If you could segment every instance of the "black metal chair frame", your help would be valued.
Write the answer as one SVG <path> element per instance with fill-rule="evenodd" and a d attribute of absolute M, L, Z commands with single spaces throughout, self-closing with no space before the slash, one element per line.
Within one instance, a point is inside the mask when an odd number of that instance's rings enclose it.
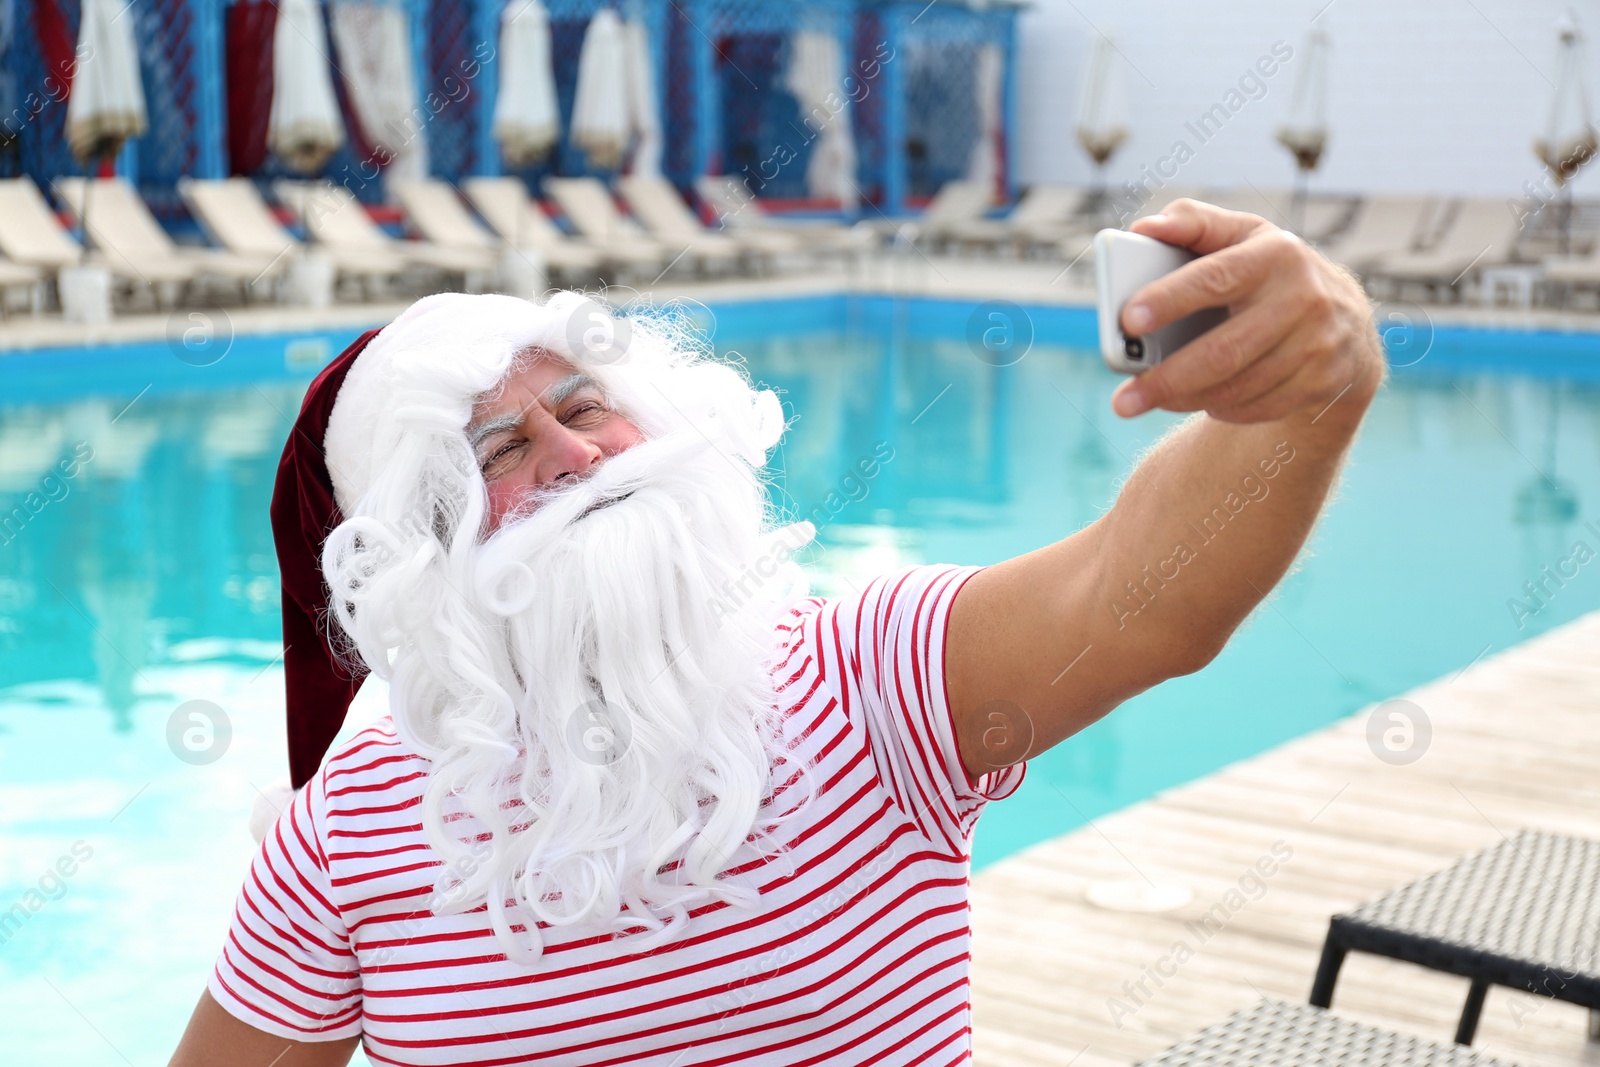
<path fill-rule="evenodd" d="M 1332 918 L 1309 1001 L 1313 1007 L 1331 1008 L 1335 983 L 1347 952 L 1359 951 L 1391 958 L 1468 978 L 1471 983 L 1455 1036 L 1456 1043 L 1470 1045 L 1474 1037 L 1489 986 L 1496 985 L 1550 997 L 1589 1008 L 1589 1040 L 1600 1041 L 1600 974 L 1563 970 L 1357 921 L 1344 914 Z M 1588 961 L 1590 969 L 1600 969 L 1600 961 Z"/>

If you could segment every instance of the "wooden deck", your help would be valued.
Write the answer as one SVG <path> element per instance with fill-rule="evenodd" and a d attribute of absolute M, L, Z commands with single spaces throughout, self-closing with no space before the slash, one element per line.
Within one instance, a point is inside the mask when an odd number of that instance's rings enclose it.
<path fill-rule="evenodd" d="M 1424 710 L 1433 725 L 1432 743 L 1415 763 L 1396 767 L 1377 758 L 1366 742 L 1367 712 L 1114 814 L 992 866 L 972 880 L 974 1058 L 979 1067 L 1109 1067 L 1141 1060 L 1264 995 L 1305 1003 L 1330 916 L 1530 825 L 1600 839 L 1600 616 L 1599 612 L 1404 695 Z M 1332 1009 L 1340 1015 L 1445 1042 L 1451 1041 L 1468 982 L 1409 965 L 1352 953 L 1341 972 Z M 1600 1064 L 1600 1044 L 1586 1043 L 1584 1009 L 1498 988 L 1490 991 L 1474 1047 L 1523 1066 Z M 1146 881 L 1187 885 L 1194 901 L 1166 914 L 1113 912 L 1087 903 L 1086 890 L 1097 881 Z M 1275 847 L 1293 854 L 1269 876 L 1227 895 Z"/>

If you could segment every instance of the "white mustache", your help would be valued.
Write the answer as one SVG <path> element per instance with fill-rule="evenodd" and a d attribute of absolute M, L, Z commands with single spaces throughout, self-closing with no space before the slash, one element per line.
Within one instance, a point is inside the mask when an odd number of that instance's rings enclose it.
<path fill-rule="evenodd" d="M 676 433 L 643 442 L 615 455 L 592 468 L 592 472 L 575 482 L 538 491 L 531 497 L 530 506 L 538 524 L 552 531 L 563 529 L 593 513 L 624 501 L 676 467 L 696 459 L 715 446 L 694 434 Z"/>

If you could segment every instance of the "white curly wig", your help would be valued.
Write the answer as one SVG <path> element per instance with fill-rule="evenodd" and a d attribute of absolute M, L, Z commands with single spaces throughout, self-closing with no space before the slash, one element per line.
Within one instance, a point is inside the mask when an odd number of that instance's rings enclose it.
<path fill-rule="evenodd" d="M 620 319 L 580 293 L 561 292 L 541 305 L 510 297 L 443 294 L 419 300 L 380 333 L 354 363 L 334 405 L 325 440 L 327 463 L 344 520 L 327 538 L 321 562 L 343 646 L 389 683 L 391 711 L 401 740 L 431 762 L 420 818 L 441 860 L 433 906 L 441 914 L 484 908 L 509 958 L 532 965 L 542 954 L 547 928 L 593 926 L 639 934 L 641 950 L 682 932 L 689 908 L 715 900 L 753 905 L 757 892 L 723 872 L 759 853 L 778 851 L 776 828 L 810 796 L 804 767 L 787 758 L 771 667 L 782 609 L 805 591 L 803 579 L 786 557 L 808 534 L 774 529 L 763 489 L 763 470 L 785 426 L 777 398 L 752 386 L 741 368 L 715 359 L 670 317 Z M 487 533 L 488 495 L 465 431 L 474 408 L 529 359 L 554 359 L 590 374 L 645 438 L 569 489 L 541 495 Z"/>

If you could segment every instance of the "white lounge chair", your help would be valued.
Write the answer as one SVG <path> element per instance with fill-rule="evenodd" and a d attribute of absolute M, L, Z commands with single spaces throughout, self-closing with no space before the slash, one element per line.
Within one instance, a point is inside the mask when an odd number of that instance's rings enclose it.
<path fill-rule="evenodd" d="M 548 217 L 539 202 L 530 196 L 521 179 L 515 177 L 467 178 L 462 187 L 469 201 L 499 237 L 513 247 L 537 250 L 551 268 L 588 276 L 598 275 L 608 280 L 615 275 L 646 271 L 652 276 L 660 270 L 659 252 L 649 248 L 636 248 L 623 244 L 603 248 L 566 234 Z"/>
<path fill-rule="evenodd" d="M 30 177 L 0 180 L 0 253 L 15 263 L 39 270 L 52 281 L 61 269 L 78 265 L 99 266 L 108 270 L 121 292 L 148 292 L 158 305 L 171 305 L 195 272 L 186 265 L 132 263 L 123 257 L 107 257 L 97 252 L 88 255 L 64 228 Z"/>
<path fill-rule="evenodd" d="M 1434 295 L 1459 294 L 1463 283 L 1485 267 L 1498 265 L 1511 261 L 1522 232 L 1522 219 L 1502 200 L 1469 199 L 1458 204 L 1443 234 L 1431 248 L 1422 251 L 1404 252 L 1380 257 L 1366 272 L 1369 279 L 1381 279 L 1399 287 L 1418 283 Z"/>
<path fill-rule="evenodd" d="M 39 268 L 13 262 L 6 259 L 0 259 L 0 311 L 9 312 L 14 305 L 13 297 L 19 292 L 24 294 L 33 313 L 38 314 L 42 306 L 44 286 L 44 273 Z"/>
<path fill-rule="evenodd" d="M 238 289 L 245 300 L 263 287 L 271 294 L 286 268 L 285 258 L 179 245 L 163 229 L 132 185 L 123 177 L 88 180 L 80 177 L 61 177 L 54 181 L 54 188 L 71 215 L 82 226 L 90 243 L 110 261 L 119 261 L 142 274 L 213 280 Z"/>
<path fill-rule="evenodd" d="M 695 261 L 686 247 L 669 248 L 649 236 L 639 224 L 619 211 L 606 187 L 594 178 L 550 178 L 544 179 L 544 188 L 576 230 L 607 257 L 627 257 L 637 262 L 648 256 L 656 270 L 663 272 L 671 269 L 675 262 L 684 259 Z"/>
<path fill-rule="evenodd" d="M 748 234 L 770 234 L 798 241 L 807 250 L 820 253 L 858 254 L 875 247 L 879 238 L 870 225 L 845 226 L 835 222 L 779 219 L 764 210 L 744 178 L 736 175 L 707 175 L 696 179 L 695 191 L 727 230 L 741 236 Z"/>
<path fill-rule="evenodd" d="M 882 220 L 872 223 L 873 227 L 884 236 L 907 240 L 914 244 L 938 246 L 953 237 L 957 227 L 982 218 L 993 205 L 993 190 L 990 183 L 956 180 L 946 182 L 932 198 L 919 216 L 905 220 Z"/>
<path fill-rule="evenodd" d="M 428 241 L 396 239 L 384 232 L 348 188 L 330 182 L 310 183 L 281 180 L 273 183 L 273 192 L 280 202 L 299 218 L 314 242 L 323 247 L 378 256 L 387 255 L 404 264 L 460 278 L 464 289 L 481 288 L 497 270 L 497 257 L 492 250 L 442 246 Z"/>
<path fill-rule="evenodd" d="M 667 245 L 687 242 L 694 250 L 709 249 L 715 261 L 720 262 L 740 255 L 772 264 L 781 256 L 797 254 L 805 248 L 803 242 L 795 236 L 771 231 L 725 227 L 715 230 L 708 229 L 667 180 L 659 177 L 627 176 L 618 179 L 616 186 L 635 216 L 640 219 L 653 235 Z"/>
<path fill-rule="evenodd" d="M 1427 197 L 1375 195 L 1364 198 L 1351 223 L 1341 234 L 1327 242 L 1324 250 L 1332 259 L 1360 273 L 1367 271 L 1381 259 L 1415 250 L 1422 244 L 1436 207 L 1435 202 Z"/>
<path fill-rule="evenodd" d="M 954 223 L 950 226 L 950 237 L 959 244 L 997 249 L 1009 248 L 1021 254 L 1036 248 L 1048 251 L 1060 251 L 1064 245 L 1077 246 L 1080 237 L 1095 228 L 1094 221 L 1083 215 L 1094 195 L 1086 188 L 1037 184 L 1026 191 L 1009 214 L 1001 219 L 978 218 Z"/>
<path fill-rule="evenodd" d="M 304 250 L 304 246 L 278 219 L 249 178 L 237 177 L 218 180 L 180 178 L 177 185 L 181 197 L 209 237 L 223 247 L 240 255 L 261 256 L 287 261 Z M 385 250 L 362 250 L 329 246 L 319 249 L 334 266 L 336 282 L 357 283 L 369 297 L 382 295 L 393 281 L 407 271 L 407 262 Z"/>
<path fill-rule="evenodd" d="M 412 227 L 428 240 L 444 246 L 477 248 L 495 252 L 510 250 L 527 256 L 548 274 L 559 274 L 585 283 L 597 276 L 600 259 L 593 251 L 573 243 L 556 241 L 543 246 L 533 241 L 511 241 L 485 227 L 475 218 L 452 186 L 439 178 L 396 183 L 394 190 Z M 526 202 L 519 178 L 475 180 L 493 182 L 510 181 L 515 187 L 514 194 Z M 514 233 L 518 223 L 512 222 Z"/>

